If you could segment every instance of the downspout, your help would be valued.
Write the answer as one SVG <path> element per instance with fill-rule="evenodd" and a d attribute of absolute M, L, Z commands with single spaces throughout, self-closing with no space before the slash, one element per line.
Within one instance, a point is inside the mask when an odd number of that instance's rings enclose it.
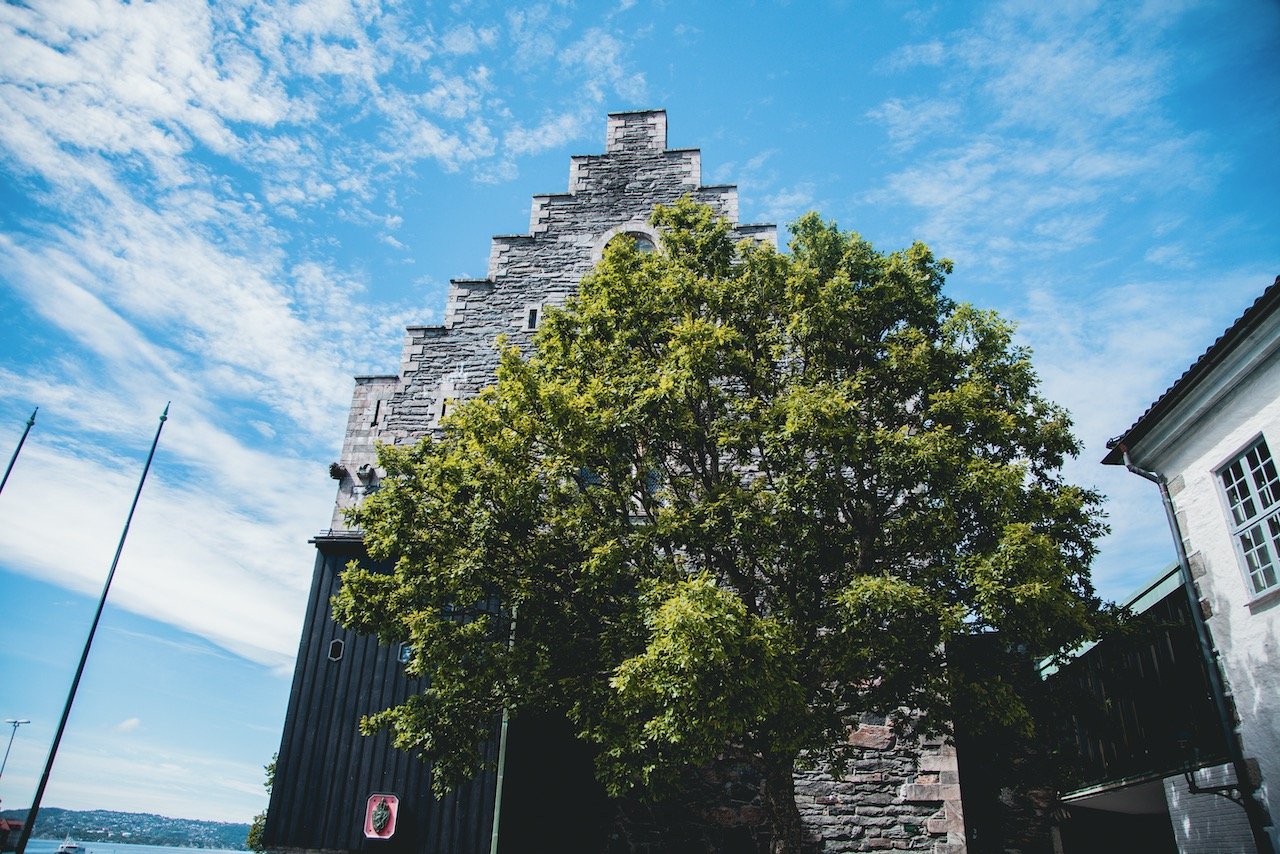
<path fill-rule="evenodd" d="M 1254 784 L 1232 721 L 1221 672 L 1193 579 L 1186 550 L 1165 475 L 1140 468 L 1131 461 L 1127 446 L 1118 443 L 1114 446 L 1122 452 L 1124 465 L 1129 471 L 1156 484 L 1159 489 L 1165 513 L 1175 545 L 1177 560 L 1203 663 L 1208 677 L 1211 696 L 1236 780 L 1235 786 L 1240 796 L 1238 802 L 1245 810 L 1258 854 L 1276 854 L 1270 838 L 1264 828 L 1268 824 L 1266 808 L 1253 797 L 1257 788 Z M 1194 787 L 1194 780 L 1189 776 L 1187 781 Z"/>

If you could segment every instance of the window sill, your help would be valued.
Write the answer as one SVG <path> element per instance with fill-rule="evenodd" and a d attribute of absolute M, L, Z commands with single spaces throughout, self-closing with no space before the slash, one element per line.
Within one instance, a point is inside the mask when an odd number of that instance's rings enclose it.
<path fill-rule="evenodd" d="M 1277 585 L 1254 596 L 1245 603 L 1246 607 L 1255 612 L 1259 609 L 1273 605 L 1280 600 L 1280 585 Z"/>

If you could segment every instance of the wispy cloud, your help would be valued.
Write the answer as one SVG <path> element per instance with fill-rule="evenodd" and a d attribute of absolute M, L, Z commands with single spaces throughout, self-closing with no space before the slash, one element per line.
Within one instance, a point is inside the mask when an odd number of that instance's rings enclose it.
<path fill-rule="evenodd" d="M 583 87 L 586 96 L 598 103 L 610 92 L 630 103 L 644 98 L 646 91 L 646 82 L 643 74 L 629 69 L 624 61 L 625 47 L 618 38 L 599 28 L 594 28 L 587 31 L 580 39 L 566 47 L 560 54 L 560 62 L 568 68 L 580 68 L 586 72 Z"/>
<path fill-rule="evenodd" d="M 900 71 L 922 66 L 931 67 L 940 65 L 944 61 L 946 50 L 941 40 L 932 40 L 927 42 L 903 45 L 893 51 L 885 62 L 883 67 L 887 71 Z"/>
<path fill-rule="evenodd" d="M 128 733 L 137 730 L 141 725 L 141 720 L 137 717 L 131 717 L 119 722 L 114 728 L 116 732 L 123 733 Z"/>
<path fill-rule="evenodd" d="M 44 325 L 54 341 L 27 370 L 3 375 L 0 400 L 21 407 L 36 399 L 64 419 L 23 460 L 43 474 L 16 474 L 30 498 L 17 512 L 21 525 L 0 529 L 8 564 L 86 592 L 94 588 L 137 461 L 131 456 L 166 398 L 175 401 L 158 464 L 130 542 L 130 564 L 113 596 L 127 607 L 171 623 L 260 663 L 280 667 L 293 654 L 309 562 L 306 536 L 328 520 L 332 487 L 323 470 L 343 430 L 351 373 L 383 372 L 396 358 L 405 324 L 431 320 L 431 306 L 379 300 L 363 264 L 338 261 L 328 247 L 298 239 L 309 231 L 350 232 L 409 260 L 413 251 L 395 190 L 419 169 L 470 173 L 479 181 L 510 180 L 520 159 L 583 136 L 604 98 L 638 99 L 646 89 L 623 33 L 608 29 L 609 15 L 572 20 L 559 5 L 533 5 L 490 20 L 353 0 L 320 3 L 260 2 L 249 15 L 238 4 L 76 2 L 0 9 L 0 153 L 30 207 L 17 213 L 22 226 L 0 234 L 0 267 L 6 292 Z M 15 531 L 57 531 L 68 512 L 84 523 L 41 548 Z M 528 82 L 556 83 L 557 95 L 528 99 Z"/>
<path fill-rule="evenodd" d="M 957 102 L 948 100 L 928 100 L 891 98 L 869 112 L 868 116 L 884 125 L 887 133 L 897 148 L 907 149 L 932 137 L 947 133 L 954 127 L 954 122 L 960 112 L 960 106 Z"/>
<path fill-rule="evenodd" d="M 808 182 L 802 182 L 769 194 L 761 200 L 757 216 L 753 217 L 755 221 L 779 224 L 784 226 L 818 205 L 813 184 Z"/>
<path fill-rule="evenodd" d="M 565 16 L 556 14 L 548 4 L 538 3 L 507 12 L 508 35 L 515 48 L 513 58 L 518 68 L 530 68 L 555 56 L 557 52 L 557 39 L 559 34 L 569 26 L 569 21 Z"/>
<path fill-rule="evenodd" d="M 1068 475 L 1073 481 L 1098 487 L 1109 497 L 1113 535 L 1103 541 L 1105 559 L 1097 567 L 1098 582 L 1111 591 L 1132 589 L 1172 559 L 1172 548 L 1153 488 L 1121 469 L 1099 466 L 1108 438 L 1124 432 L 1248 305 L 1267 284 L 1271 271 L 1259 268 L 1217 270 L 1210 284 L 1200 276 L 1184 274 L 1152 281 L 1135 280 L 1098 290 L 1082 299 L 1075 275 L 1067 274 L 1062 282 L 1045 275 L 1029 282 L 1028 300 L 1019 312 L 1019 338 L 1033 348 L 1046 395 L 1070 409 L 1085 450 L 1079 459 L 1068 464 Z"/>
<path fill-rule="evenodd" d="M 504 149 L 514 155 L 537 153 L 561 146 L 570 141 L 581 137 L 593 115 L 593 110 L 576 109 L 570 111 L 546 117 L 543 121 L 531 127 L 516 126 L 510 129 L 504 137 Z"/>
<path fill-rule="evenodd" d="M 482 47 L 491 47 L 497 40 L 499 30 L 495 27 L 491 27 L 476 29 L 470 24 L 462 24 L 451 29 L 441 38 L 441 47 L 447 52 L 453 54 L 467 54 L 474 53 Z"/>
<path fill-rule="evenodd" d="M 905 201 L 921 213 L 920 233 L 958 260 L 1004 269 L 1020 258 L 1054 256 L 1094 242 L 1109 223 L 1099 200 L 1137 191 L 1154 194 L 1171 185 L 1187 186 L 1215 169 L 1210 159 L 1198 153 L 1195 136 L 1172 131 L 1161 104 L 1171 85 L 1167 69 L 1176 54 L 1161 38 L 1177 19 L 1176 12 L 1154 21 L 1139 8 L 1091 4 L 1051 8 L 1032 3 L 1006 2 L 989 11 L 973 29 L 954 33 L 948 39 L 899 49 L 888 64 L 892 70 L 923 66 L 939 69 L 935 96 L 887 99 L 869 113 L 903 152 L 922 136 L 942 127 L 951 141 L 887 175 L 882 189 L 869 197 L 870 202 Z"/>
<path fill-rule="evenodd" d="M 59 751 L 58 773 L 51 783 L 46 800 L 67 808 L 80 809 L 102 808 L 101 781 L 110 780 L 113 786 L 125 793 L 133 809 L 173 816 L 189 816 L 192 803 L 207 803 L 203 817 L 214 820 L 243 822 L 266 806 L 267 796 L 262 784 L 263 772 L 261 767 L 188 751 L 153 745 L 139 740 L 130 743 L 127 754 L 118 753 L 120 731 L 91 738 L 81 738 Z"/>

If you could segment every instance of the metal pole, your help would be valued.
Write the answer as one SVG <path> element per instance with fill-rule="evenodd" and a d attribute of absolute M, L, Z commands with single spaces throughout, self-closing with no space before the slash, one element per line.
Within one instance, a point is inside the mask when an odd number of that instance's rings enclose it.
<path fill-rule="evenodd" d="M 500 818 L 502 806 L 510 713 L 509 707 L 504 706 L 502 713 L 499 746 L 499 752 L 496 773 L 494 811 L 491 827 L 491 835 L 490 854 L 497 854 L 499 842 Z M 512 612 L 511 625 L 509 631 L 508 652 L 514 647 L 518 606 L 514 606 Z"/>
<path fill-rule="evenodd" d="M 14 854 L 23 854 L 34 827 L 44 792 L 47 785 L 60 741 L 66 726 L 78 687 L 105 603 L 149 469 L 153 460 L 163 426 L 168 416 L 168 402 L 162 414 L 141 476 L 110 568 L 87 637 L 47 759 L 46 763 Z"/>
<path fill-rule="evenodd" d="M 32 721 L 24 719 L 6 719 L 5 723 L 12 725 L 12 732 L 2 761 L 0 761 L 0 777 L 2 777 L 4 769 L 7 765 L 7 761 L 18 727 L 24 724 L 28 724 Z"/>
<path fill-rule="evenodd" d="M 35 422 L 35 417 L 38 410 L 38 405 L 33 411 L 27 422 L 23 433 L 15 450 L 12 455 L 2 479 L 0 479 L 0 491 L 2 491 L 4 486 L 7 481 L 25 441 Z"/>

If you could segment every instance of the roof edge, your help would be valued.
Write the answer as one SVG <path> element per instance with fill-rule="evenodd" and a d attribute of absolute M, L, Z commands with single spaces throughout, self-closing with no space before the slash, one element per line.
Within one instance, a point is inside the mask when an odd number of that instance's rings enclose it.
<path fill-rule="evenodd" d="M 1233 324 L 1216 339 L 1212 345 L 1123 433 L 1107 441 L 1108 453 L 1101 461 L 1104 465 L 1123 465 L 1123 448 L 1132 446 L 1151 432 L 1155 425 L 1190 394 L 1193 389 L 1251 333 L 1261 324 L 1280 303 L 1280 274 L 1275 280 Z"/>

